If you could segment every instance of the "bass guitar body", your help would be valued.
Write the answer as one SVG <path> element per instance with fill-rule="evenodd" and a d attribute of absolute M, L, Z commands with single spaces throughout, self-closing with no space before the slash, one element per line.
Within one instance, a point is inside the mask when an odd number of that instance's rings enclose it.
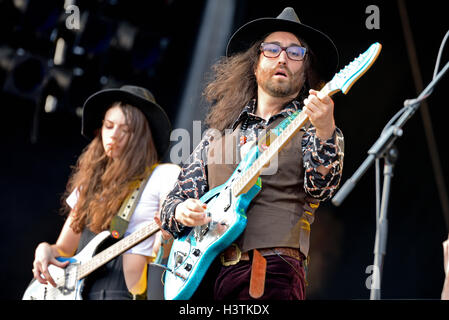
<path fill-rule="evenodd" d="M 110 233 L 109 231 L 103 231 L 90 241 L 83 250 L 73 257 L 67 258 L 56 258 L 60 261 L 70 261 L 66 268 L 60 268 L 53 265 L 49 265 L 49 271 L 58 286 L 54 287 L 50 284 L 45 285 L 40 283 L 35 279 L 31 281 L 24 294 L 22 300 L 82 300 L 82 291 L 85 278 L 79 279 L 78 272 L 81 266 L 85 262 L 90 261 L 96 252 L 99 245 L 105 241 L 109 237 Z"/>

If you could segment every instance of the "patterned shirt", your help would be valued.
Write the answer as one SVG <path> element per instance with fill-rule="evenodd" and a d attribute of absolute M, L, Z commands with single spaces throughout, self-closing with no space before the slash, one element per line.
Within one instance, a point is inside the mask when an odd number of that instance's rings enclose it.
<path fill-rule="evenodd" d="M 322 142 L 316 135 L 316 130 L 311 124 L 306 130 L 303 126 L 302 150 L 304 170 L 305 174 L 304 187 L 307 194 L 321 201 L 330 199 L 340 183 L 343 165 L 344 149 L 344 139 L 341 130 L 337 128 L 331 138 Z M 161 215 L 162 227 L 176 237 L 183 231 L 184 227 L 174 219 L 176 205 L 190 198 L 198 199 L 209 190 L 207 174 L 207 153 L 209 145 L 216 135 L 216 131 L 209 130 L 189 157 L 182 166 L 180 174 L 174 188 L 168 195 L 162 206 Z M 273 116 L 267 121 L 255 114 L 257 100 L 253 99 L 244 108 L 232 126 L 233 131 L 242 122 L 241 132 L 247 138 L 247 143 L 256 139 L 260 130 L 264 129 L 279 117 L 286 117 L 301 109 L 300 103 L 294 100 L 289 103 L 277 114 Z M 322 165 L 330 170 L 325 177 L 318 172 L 317 168 Z"/>

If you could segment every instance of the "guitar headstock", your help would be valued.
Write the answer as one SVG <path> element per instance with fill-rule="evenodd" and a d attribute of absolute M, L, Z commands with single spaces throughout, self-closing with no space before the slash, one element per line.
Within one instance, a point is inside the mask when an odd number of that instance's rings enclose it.
<path fill-rule="evenodd" d="M 383 46 L 377 42 L 371 45 L 365 52 L 361 54 L 336 74 L 335 75 L 330 82 L 326 84 L 329 96 L 335 93 L 339 90 L 341 90 L 343 94 L 347 93 L 355 82 L 371 67 L 377 58 Z"/>

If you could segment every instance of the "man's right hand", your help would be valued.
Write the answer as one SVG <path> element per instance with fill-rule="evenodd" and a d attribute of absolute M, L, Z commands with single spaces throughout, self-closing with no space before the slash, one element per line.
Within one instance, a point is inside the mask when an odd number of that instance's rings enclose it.
<path fill-rule="evenodd" d="M 195 199 L 188 199 L 177 206 L 175 212 L 175 217 L 176 221 L 186 226 L 190 227 L 202 225 L 209 223 L 212 219 L 206 215 L 206 210 L 207 206 L 199 200 Z"/>

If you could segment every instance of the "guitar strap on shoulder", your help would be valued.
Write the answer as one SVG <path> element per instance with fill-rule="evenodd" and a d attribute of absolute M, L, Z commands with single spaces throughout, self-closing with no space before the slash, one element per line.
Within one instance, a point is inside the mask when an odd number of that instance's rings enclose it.
<path fill-rule="evenodd" d="M 144 189 L 150 177 L 152 172 L 157 165 L 157 163 L 150 168 L 147 168 L 144 178 L 139 179 L 131 183 L 133 191 L 127 196 L 123 202 L 117 215 L 113 217 L 111 221 L 110 228 L 110 232 L 113 238 L 118 239 L 122 238 L 128 227 L 129 222 Z"/>

